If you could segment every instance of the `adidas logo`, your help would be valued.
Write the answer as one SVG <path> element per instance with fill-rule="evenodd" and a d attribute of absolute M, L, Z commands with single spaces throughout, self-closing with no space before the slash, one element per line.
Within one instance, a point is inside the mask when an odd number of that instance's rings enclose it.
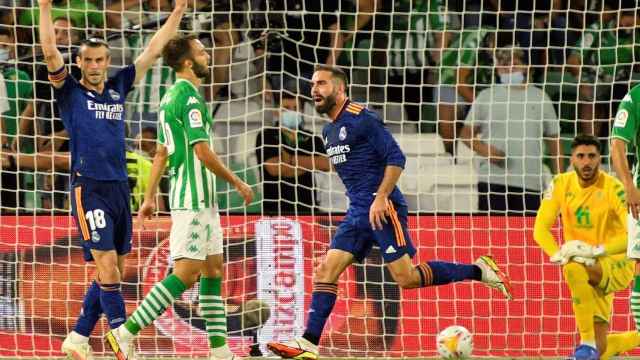
<path fill-rule="evenodd" d="M 397 252 L 394 247 L 390 245 L 386 250 L 385 253 L 388 254 L 392 254 Z"/>
<path fill-rule="evenodd" d="M 187 105 L 195 104 L 198 104 L 198 101 L 195 97 L 191 96 L 188 98 Z"/>

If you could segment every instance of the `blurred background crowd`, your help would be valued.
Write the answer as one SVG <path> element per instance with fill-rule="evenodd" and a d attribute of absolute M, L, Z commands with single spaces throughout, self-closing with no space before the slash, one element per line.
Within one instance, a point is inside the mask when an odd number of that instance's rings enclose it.
<path fill-rule="evenodd" d="M 568 144 L 576 133 L 592 133 L 606 140 L 619 101 L 637 81 L 640 56 L 640 13 L 634 0 L 275 0 L 194 0 L 181 28 L 196 33 L 211 53 L 213 66 L 204 92 L 214 118 L 216 140 L 212 146 L 236 172 L 256 188 L 258 199 L 248 208 L 221 182 L 218 188 L 218 201 L 225 212 L 270 214 L 304 214 L 344 210 L 346 205 L 341 186 L 332 175 L 324 173 L 329 167 L 304 165 L 324 152 L 321 136 L 322 119 L 311 106 L 309 80 L 316 63 L 336 64 L 348 72 L 350 98 L 379 113 L 409 158 L 401 186 L 414 212 L 531 212 L 538 208 L 540 194 L 551 174 L 567 170 Z M 59 119 L 37 40 L 38 9 L 35 0 L 0 0 L 0 138 L 1 146 L 0 208 L 3 214 L 68 212 L 68 135 Z M 113 69 L 132 62 L 172 9 L 171 0 L 56 0 L 53 14 L 57 44 L 77 79 L 80 71 L 74 65 L 78 42 L 92 35 L 109 40 Z M 158 104 L 176 77 L 160 60 L 127 100 L 128 164 L 134 211 L 140 203 L 154 155 Z M 495 146 L 501 153 L 497 160 L 482 152 L 480 144 Z M 505 195 L 495 200 L 490 194 Z"/>

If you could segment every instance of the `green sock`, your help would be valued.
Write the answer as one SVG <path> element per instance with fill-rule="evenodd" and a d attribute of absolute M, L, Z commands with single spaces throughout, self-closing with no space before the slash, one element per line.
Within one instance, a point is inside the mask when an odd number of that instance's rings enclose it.
<path fill-rule="evenodd" d="M 636 330 L 640 332 L 640 275 L 636 275 L 630 301 L 631 309 L 636 325 Z"/>
<path fill-rule="evenodd" d="M 201 277 L 200 282 L 200 292 L 199 297 L 201 313 L 206 322 L 206 330 L 208 335 L 211 348 L 217 348 L 226 345 L 227 330 L 225 307 L 221 295 L 221 284 L 222 280 L 220 277 L 216 278 L 209 278 Z"/>
<path fill-rule="evenodd" d="M 163 313 L 168 307 L 172 305 L 175 300 L 179 298 L 186 289 L 185 285 L 176 275 L 172 274 L 160 282 L 156 283 L 149 293 L 145 297 L 141 303 L 124 325 L 128 331 L 135 335 L 142 329 L 149 325 Z"/>

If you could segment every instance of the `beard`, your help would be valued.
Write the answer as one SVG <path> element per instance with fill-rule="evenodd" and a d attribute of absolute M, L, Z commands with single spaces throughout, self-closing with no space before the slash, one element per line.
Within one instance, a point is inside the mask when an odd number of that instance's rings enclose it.
<path fill-rule="evenodd" d="M 336 104 L 336 93 L 332 93 L 331 95 L 324 97 L 323 98 L 323 103 L 315 106 L 316 111 L 321 114 L 325 114 L 329 112 Z"/>
<path fill-rule="evenodd" d="M 586 168 L 589 172 L 587 173 L 584 166 L 581 170 L 577 170 L 578 177 L 583 181 L 588 182 L 592 180 L 597 176 L 599 168 L 600 167 L 596 166 L 594 167 Z"/>
<path fill-rule="evenodd" d="M 91 75 L 88 74 L 83 72 L 82 76 L 88 83 L 94 86 L 98 86 L 100 84 L 104 81 L 104 77 L 103 76 Z"/>
<path fill-rule="evenodd" d="M 193 64 L 192 69 L 194 73 L 198 78 L 203 79 L 207 78 L 210 74 L 209 68 L 207 65 L 203 65 L 193 61 Z"/>

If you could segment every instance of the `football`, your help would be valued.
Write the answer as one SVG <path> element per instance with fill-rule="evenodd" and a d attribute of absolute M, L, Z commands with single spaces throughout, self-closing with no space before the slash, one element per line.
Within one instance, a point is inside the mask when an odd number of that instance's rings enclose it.
<path fill-rule="evenodd" d="M 455 326 L 450 326 L 440 332 L 437 337 L 437 350 L 441 357 L 445 359 L 466 359 L 470 357 L 473 349 L 473 341 L 471 333 L 463 326 L 453 325 Z"/>

